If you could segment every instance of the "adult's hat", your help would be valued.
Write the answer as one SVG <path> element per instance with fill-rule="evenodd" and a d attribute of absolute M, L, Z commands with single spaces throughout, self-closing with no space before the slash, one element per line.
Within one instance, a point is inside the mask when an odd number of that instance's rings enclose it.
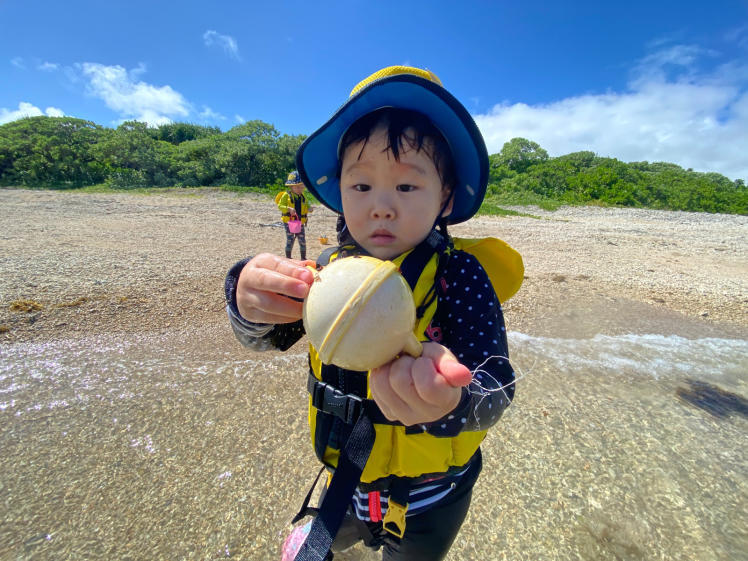
<path fill-rule="evenodd" d="M 295 171 L 290 172 L 284 185 L 290 186 L 295 185 L 302 184 L 303 182 L 298 171 L 294 170 Z"/>
<path fill-rule="evenodd" d="M 412 110 L 425 115 L 443 135 L 451 150 L 455 165 L 457 180 L 454 190 L 454 205 L 447 222 L 454 224 L 467 220 L 476 213 L 484 198 L 488 177 L 488 155 L 482 135 L 466 108 L 443 87 L 438 77 L 430 71 L 406 66 L 391 66 L 372 74 L 354 87 L 349 98 L 324 125 L 307 138 L 297 152 L 296 161 L 301 178 L 315 197 L 332 210 L 342 213 L 342 206 L 338 174 L 339 147 L 342 138 L 351 125 L 363 116 L 379 109 L 390 107 Z"/>

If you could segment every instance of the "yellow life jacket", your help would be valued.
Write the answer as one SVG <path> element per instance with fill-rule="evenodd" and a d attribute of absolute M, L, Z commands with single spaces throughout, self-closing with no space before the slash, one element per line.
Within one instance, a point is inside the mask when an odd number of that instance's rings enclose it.
<path fill-rule="evenodd" d="M 309 206 L 304 195 L 297 195 L 288 191 L 282 192 L 277 195 L 275 201 L 282 214 L 281 220 L 285 223 L 289 222 L 291 218 L 291 210 L 295 210 L 295 202 L 296 198 L 301 198 L 301 211 L 300 218 L 303 224 L 307 224 L 307 215 Z"/>
<path fill-rule="evenodd" d="M 487 431 L 464 431 L 453 437 L 437 437 L 422 431 L 415 431 L 400 424 L 387 424 L 374 421 L 376 435 L 374 445 L 360 479 L 364 483 L 370 483 L 389 476 L 416 478 L 431 474 L 444 473 L 451 468 L 465 465 L 477 450 Z M 454 248 L 463 250 L 475 256 L 487 272 L 500 302 L 504 302 L 518 290 L 523 280 L 524 268 L 520 254 L 504 242 L 495 238 L 467 239 L 453 238 Z M 310 396 L 308 417 L 313 445 L 321 461 L 328 466 L 336 467 L 340 453 L 340 448 L 326 445 L 322 451 L 317 433 L 318 418 L 322 413 L 314 407 Z M 417 279 L 413 292 L 414 300 L 417 306 L 425 300 L 433 286 L 438 264 L 438 254 L 433 254 Z M 414 333 L 420 341 L 427 341 L 426 331 L 436 311 L 437 299 L 433 297 L 416 323 Z M 310 369 L 316 380 L 322 380 L 322 364 L 316 349 L 310 344 Z M 365 376 L 366 398 L 372 399 L 368 381 L 369 373 L 345 371 L 346 376 Z M 400 267 L 410 251 L 392 261 Z M 359 385 L 365 384 L 362 377 Z M 331 260 L 339 255 L 334 253 Z"/>

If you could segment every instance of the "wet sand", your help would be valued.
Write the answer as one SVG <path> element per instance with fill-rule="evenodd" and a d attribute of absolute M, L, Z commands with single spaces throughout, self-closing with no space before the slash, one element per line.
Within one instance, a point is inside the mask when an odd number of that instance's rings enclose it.
<path fill-rule="evenodd" d="M 2 372 L 0 458 L 0 559 L 275 559 L 284 533 L 317 468 L 306 430 L 303 344 L 286 353 L 250 354 L 234 341 L 224 315 L 221 288 L 226 267 L 246 254 L 282 249 L 283 238 L 273 206 L 266 199 L 207 191 L 158 195 L 106 195 L 2 190 L 0 228 L 0 354 L 15 369 Z M 683 380 L 601 375 L 586 370 L 559 373 L 537 348 L 521 344 L 511 350 L 515 365 L 524 372 L 514 404 L 484 444 L 485 469 L 475 491 L 473 506 L 449 559 L 729 559 L 748 548 L 746 417 L 737 414 L 721 419 L 676 398 Z M 546 212 L 524 209 L 535 217 L 478 218 L 453 230 L 458 236 L 496 235 L 520 250 L 526 261 L 526 286 L 506 305 L 508 329 L 533 337 L 589 338 L 599 334 L 654 333 L 692 338 L 748 339 L 748 220 L 743 217 L 610 209 L 582 208 Z M 307 232 L 312 257 L 322 248 L 316 237 L 334 234 L 334 215 L 318 207 Z M 41 379 L 23 364 L 38 365 L 40 356 L 52 364 Z M 377 559 L 375 555 L 356 549 L 335 559 Z M 746 397 L 745 375 L 726 389 Z M 35 302 L 40 310 L 11 311 L 12 303 Z"/>

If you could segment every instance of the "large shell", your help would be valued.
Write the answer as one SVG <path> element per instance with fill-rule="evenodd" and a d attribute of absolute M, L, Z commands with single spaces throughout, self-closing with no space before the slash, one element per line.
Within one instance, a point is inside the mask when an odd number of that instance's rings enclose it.
<path fill-rule="evenodd" d="M 350 370 L 369 370 L 387 362 L 404 350 L 412 354 L 420 353 L 420 346 L 412 332 L 416 319 L 412 293 L 408 285 L 393 263 L 366 256 L 337 259 L 317 273 L 304 304 L 303 313 L 303 323 L 309 338 L 318 352 L 323 363 L 334 364 Z"/>

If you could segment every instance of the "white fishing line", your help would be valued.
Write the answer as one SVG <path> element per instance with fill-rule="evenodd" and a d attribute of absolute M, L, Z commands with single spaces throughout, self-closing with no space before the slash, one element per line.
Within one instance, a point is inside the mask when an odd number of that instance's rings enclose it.
<path fill-rule="evenodd" d="M 509 364 L 508 357 L 501 355 L 493 355 L 488 357 L 472 371 L 473 380 L 467 389 L 471 395 L 479 396 L 479 400 L 472 409 L 472 414 L 475 420 L 476 425 L 480 431 L 480 418 L 478 415 L 478 411 L 483 400 L 490 394 L 501 392 L 506 400 L 508 406 L 512 401 L 505 390 L 508 387 L 514 385 L 527 375 L 519 368 L 512 368 L 515 375 L 514 380 L 505 384 L 501 384 L 492 374 L 483 368 L 490 360 L 500 360 L 499 364 L 505 361 Z M 484 380 L 486 378 L 493 381 L 493 385 L 498 387 L 486 387 Z M 534 368 L 534 363 L 533 365 L 528 372 Z"/>

